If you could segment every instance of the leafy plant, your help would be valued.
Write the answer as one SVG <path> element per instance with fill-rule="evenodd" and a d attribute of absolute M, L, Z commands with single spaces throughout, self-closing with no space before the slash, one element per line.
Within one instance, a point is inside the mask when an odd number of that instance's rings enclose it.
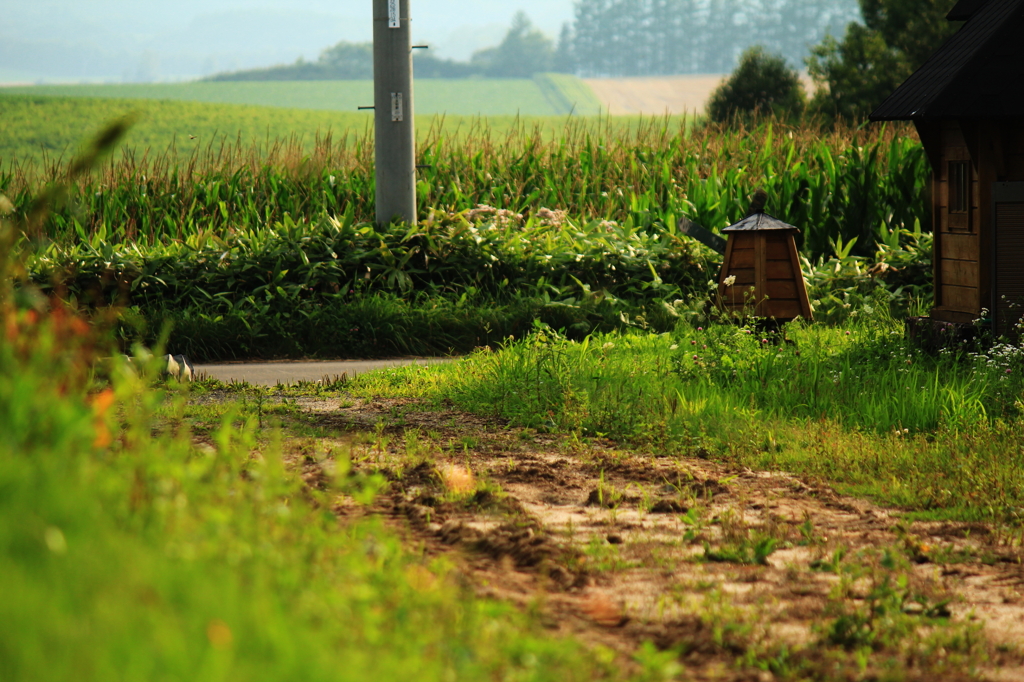
<path fill-rule="evenodd" d="M 756 536 L 752 537 L 745 537 L 736 542 L 722 544 L 713 549 L 708 542 L 704 542 L 704 553 L 703 558 L 707 561 L 732 563 L 752 565 L 767 565 L 769 556 L 778 548 L 779 542 L 776 538 L 768 536 Z"/>

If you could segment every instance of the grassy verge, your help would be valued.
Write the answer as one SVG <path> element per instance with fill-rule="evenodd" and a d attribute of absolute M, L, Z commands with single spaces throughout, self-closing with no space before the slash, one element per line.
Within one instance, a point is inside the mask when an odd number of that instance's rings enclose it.
<path fill-rule="evenodd" d="M 566 114 L 571 114 L 575 116 L 596 116 L 601 114 L 602 104 L 587 84 L 579 78 L 568 74 L 549 73 L 535 75 L 534 82 L 551 104 Z"/>
<path fill-rule="evenodd" d="M 550 639 L 537 622 L 502 605 L 472 598 L 450 574 L 451 566 L 407 547 L 377 520 L 340 517 L 330 510 L 346 499 L 371 500 L 377 484 L 371 479 L 346 477 L 344 457 L 319 488 L 312 489 L 282 463 L 279 436 L 257 439 L 255 424 L 229 410 L 201 437 L 194 436 L 183 419 L 185 395 L 154 387 L 125 363 L 114 362 L 108 387 L 93 389 L 88 370 L 101 346 L 78 319 L 61 312 L 43 316 L 5 309 L 0 350 L 0 573 L 6 597 L 0 601 L 0 675 L 6 680 L 118 679 L 269 680 L 462 679 L 589 680 L 609 672 L 596 656 L 569 641 Z"/>
<path fill-rule="evenodd" d="M 936 358 L 919 352 L 905 343 L 898 323 L 875 320 L 842 329 L 815 325 L 790 328 L 786 341 L 735 325 L 712 325 L 705 329 L 682 323 L 673 333 L 594 336 L 579 343 L 542 328 L 529 338 L 494 352 L 479 352 L 456 366 L 429 370 L 398 369 L 356 381 L 361 391 L 398 393 L 436 401 L 449 400 L 466 410 L 499 415 L 530 428 L 573 432 L 581 439 L 607 436 L 641 448 L 725 459 L 758 468 L 780 468 L 812 475 L 891 504 L 934 515 L 1015 522 L 1024 506 L 1021 396 L 1024 364 L 1020 347 L 997 346 L 987 352 L 953 351 Z"/>

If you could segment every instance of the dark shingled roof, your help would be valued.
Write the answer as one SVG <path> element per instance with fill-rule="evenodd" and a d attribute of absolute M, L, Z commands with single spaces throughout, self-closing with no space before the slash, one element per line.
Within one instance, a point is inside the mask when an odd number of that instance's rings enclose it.
<path fill-rule="evenodd" d="M 945 17 L 950 21 L 966 21 L 971 18 L 975 12 L 983 6 L 989 0 L 959 0 Z"/>
<path fill-rule="evenodd" d="M 983 118 L 1024 116 L 1024 0 L 960 0 L 952 11 L 969 16 L 969 20 L 870 115 L 871 120 L 909 120 L 974 117 Z"/>
<path fill-rule="evenodd" d="M 747 231 L 758 230 L 799 230 L 794 226 L 786 223 L 768 214 L 761 212 L 756 212 L 746 217 L 740 221 L 726 228 L 722 229 L 722 232 Z"/>

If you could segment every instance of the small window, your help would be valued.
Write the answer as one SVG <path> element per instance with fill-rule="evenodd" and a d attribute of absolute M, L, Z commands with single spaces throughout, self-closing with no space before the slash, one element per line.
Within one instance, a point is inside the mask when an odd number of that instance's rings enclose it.
<path fill-rule="evenodd" d="M 970 177 L 967 161 L 950 161 L 949 166 L 949 202 L 948 209 L 951 214 L 965 214 L 969 211 L 970 203 Z"/>

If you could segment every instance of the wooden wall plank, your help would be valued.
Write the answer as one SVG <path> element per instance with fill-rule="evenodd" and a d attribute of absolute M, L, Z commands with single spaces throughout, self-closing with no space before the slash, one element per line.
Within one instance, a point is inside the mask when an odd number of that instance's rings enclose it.
<path fill-rule="evenodd" d="M 755 273 L 753 268 L 743 268 L 741 269 L 730 269 L 728 275 L 737 277 L 734 284 L 736 287 L 755 286 Z"/>
<path fill-rule="evenodd" d="M 995 252 L 996 284 L 995 299 L 995 329 L 997 334 L 1015 335 L 1015 326 L 1024 314 L 1024 247 L 1024 202 L 1001 202 L 996 205 L 995 232 L 996 247 Z"/>
<path fill-rule="evenodd" d="M 802 315 L 802 307 L 798 301 L 794 300 L 769 300 L 766 305 L 767 311 L 767 316 L 778 319 L 792 319 Z"/>
<path fill-rule="evenodd" d="M 793 267 L 787 259 L 786 261 L 766 261 L 766 279 L 792 279 L 794 276 Z"/>
<path fill-rule="evenodd" d="M 978 300 L 978 289 L 975 287 L 971 287 L 942 284 L 942 307 L 951 310 L 955 310 L 972 313 L 976 313 L 980 311 Z"/>
<path fill-rule="evenodd" d="M 755 260 L 754 249 L 738 249 L 734 248 L 729 262 L 730 270 L 734 269 L 749 268 L 754 268 L 755 264 Z"/>
<path fill-rule="evenodd" d="M 797 284 L 793 279 L 775 280 L 768 280 L 767 294 L 770 300 L 781 299 L 787 299 L 798 300 L 799 294 Z"/>
<path fill-rule="evenodd" d="M 754 235 L 748 232 L 738 231 L 740 232 L 729 233 L 728 240 L 734 243 L 734 248 L 739 249 L 751 249 L 755 248 L 755 242 Z"/>
<path fill-rule="evenodd" d="M 767 243 L 767 258 L 770 260 L 789 260 L 788 242 L 788 235 L 781 235 L 778 237 L 770 237 Z"/>
<path fill-rule="evenodd" d="M 948 259 L 978 261 L 978 240 L 976 234 L 954 233 L 945 232 L 942 238 L 942 246 L 941 258 Z"/>
<path fill-rule="evenodd" d="M 976 287 L 978 284 L 979 265 L 977 261 L 954 260 L 945 258 L 940 259 L 941 277 L 944 284 Z"/>

